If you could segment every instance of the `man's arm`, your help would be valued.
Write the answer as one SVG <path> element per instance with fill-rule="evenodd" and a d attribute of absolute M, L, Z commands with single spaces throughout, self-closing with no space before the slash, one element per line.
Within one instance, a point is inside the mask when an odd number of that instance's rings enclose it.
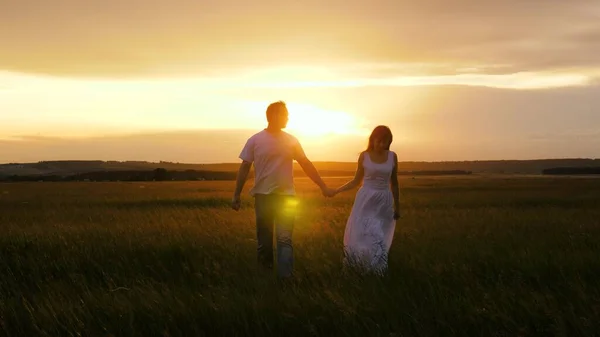
<path fill-rule="evenodd" d="M 296 159 L 303 170 L 306 174 L 322 191 L 326 191 L 327 187 L 324 181 L 323 181 L 314 165 L 306 156 Z"/>
<path fill-rule="evenodd" d="M 238 171 L 236 182 L 236 187 L 233 195 L 239 197 L 247 180 L 248 175 L 252 166 L 252 162 L 244 161 L 243 161 L 240 166 L 239 170 Z"/>
<path fill-rule="evenodd" d="M 298 163 L 301 167 L 305 173 L 322 191 L 323 195 L 328 196 L 332 196 L 334 193 L 334 191 L 328 188 L 325 183 L 320 176 L 317 170 L 311 161 L 307 157 L 299 141 L 295 139 L 294 150 L 294 158 Z"/>
<path fill-rule="evenodd" d="M 234 193 L 232 201 L 232 208 L 237 211 L 241 206 L 241 193 L 248 176 L 250 170 L 254 159 L 254 141 L 251 137 L 246 143 L 240 154 L 240 158 L 243 160 L 238 171 Z"/>

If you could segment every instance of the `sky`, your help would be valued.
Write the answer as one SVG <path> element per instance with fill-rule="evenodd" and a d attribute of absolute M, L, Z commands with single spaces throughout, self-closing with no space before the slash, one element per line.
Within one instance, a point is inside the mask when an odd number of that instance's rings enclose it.
<path fill-rule="evenodd" d="M 0 163 L 57 160 L 139 160 L 196 163 L 234 162 L 248 137 L 266 127 L 265 110 L 270 101 L 285 100 L 290 110 L 289 132 L 299 137 L 309 158 L 316 161 L 354 161 L 365 146 L 370 131 L 379 124 L 389 125 L 395 135 L 392 147 L 402 161 L 482 160 L 486 159 L 600 158 L 600 2 L 593 0 L 423 0 L 323 1 L 161 0 L 0 0 Z"/>

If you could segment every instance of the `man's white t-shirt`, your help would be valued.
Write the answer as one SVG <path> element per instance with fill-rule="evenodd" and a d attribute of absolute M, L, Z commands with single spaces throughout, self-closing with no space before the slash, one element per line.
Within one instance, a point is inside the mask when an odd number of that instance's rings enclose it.
<path fill-rule="evenodd" d="M 250 162 L 254 164 L 255 176 L 254 185 L 250 191 L 250 195 L 263 194 L 272 194 L 295 195 L 295 189 L 293 179 L 293 161 L 305 158 L 305 154 L 301 145 L 297 139 L 292 135 L 282 131 L 274 133 L 263 130 L 249 138 L 239 156 L 240 159 Z"/>

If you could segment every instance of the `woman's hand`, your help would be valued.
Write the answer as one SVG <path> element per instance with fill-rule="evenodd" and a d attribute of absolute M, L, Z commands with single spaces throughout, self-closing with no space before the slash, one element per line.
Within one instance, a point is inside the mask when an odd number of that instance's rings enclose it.
<path fill-rule="evenodd" d="M 398 220 L 401 216 L 399 210 L 394 210 L 394 214 L 393 216 L 394 220 Z"/>

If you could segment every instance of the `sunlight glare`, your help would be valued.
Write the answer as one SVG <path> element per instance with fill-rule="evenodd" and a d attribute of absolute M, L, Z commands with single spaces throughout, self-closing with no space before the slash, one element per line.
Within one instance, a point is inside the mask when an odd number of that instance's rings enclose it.
<path fill-rule="evenodd" d="M 361 121 L 354 116 L 346 112 L 330 110 L 324 109 L 311 104 L 292 102 L 286 102 L 289 112 L 289 121 L 286 130 L 304 140 L 317 139 L 320 137 L 336 135 L 364 135 L 366 131 L 362 126 Z M 264 117 L 260 114 L 256 114 L 257 110 L 265 110 L 270 102 L 247 102 L 243 103 L 246 107 L 246 113 L 248 117 L 248 125 L 261 124 Z"/>
<path fill-rule="evenodd" d="M 323 110 L 317 107 L 305 104 L 291 103 L 287 105 L 290 112 L 288 129 L 302 135 L 309 136 L 321 136 L 329 134 L 348 134 L 353 132 L 357 128 L 355 119 L 350 115 L 344 112 Z"/>

